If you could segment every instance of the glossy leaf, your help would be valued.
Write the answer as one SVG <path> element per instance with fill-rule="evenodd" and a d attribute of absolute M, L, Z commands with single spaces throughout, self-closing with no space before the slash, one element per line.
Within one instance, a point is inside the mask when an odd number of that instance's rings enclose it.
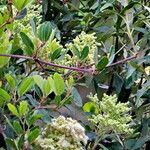
<path fill-rule="evenodd" d="M 37 84 L 43 93 L 43 87 L 44 79 L 39 75 L 34 75 L 33 77 L 35 84 Z"/>
<path fill-rule="evenodd" d="M 71 93 L 73 98 L 73 102 L 79 107 L 82 107 L 82 99 L 79 93 L 76 88 L 73 87 Z"/>
<path fill-rule="evenodd" d="M 5 103 L 9 101 L 11 98 L 11 96 L 6 92 L 8 91 L 4 91 L 6 90 L 0 88 L 0 107 Z"/>
<path fill-rule="evenodd" d="M 20 35 L 24 44 L 26 45 L 27 49 L 27 53 L 28 55 L 32 55 L 34 50 L 34 46 L 30 38 L 23 32 L 21 32 Z"/>
<path fill-rule="evenodd" d="M 11 88 L 15 88 L 16 84 L 16 82 L 14 78 L 14 77 L 9 74 L 6 74 L 5 77 Z"/>
<path fill-rule="evenodd" d="M 17 107 L 16 107 L 10 103 L 7 105 L 9 110 L 10 110 L 12 114 L 19 117 L 19 113 L 17 109 Z"/>
<path fill-rule="evenodd" d="M 21 101 L 19 107 L 18 105 L 18 109 L 20 117 L 21 117 L 27 114 L 29 108 L 28 107 L 28 103 L 25 101 Z"/>
<path fill-rule="evenodd" d="M 40 132 L 41 131 L 37 128 L 33 129 L 35 130 L 30 131 L 29 136 L 28 134 L 28 139 L 29 143 L 35 142 L 33 141 L 39 136 Z"/>
<path fill-rule="evenodd" d="M 32 77 L 26 77 L 21 83 L 18 88 L 18 95 L 20 96 L 24 95 L 27 91 L 31 89 L 31 88 L 34 84 L 34 81 Z"/>
<path fill-rule="evenodd" d="M 6 142 L 9 146 L 10 147 L 15 150 L 19 150 L 18 149 L 14 140 L 9 138 L 6 138 L 5 140 Z"/>
<path fill-rule="evenodd" d="M 63 79 L 60 74 L 56 73 L 53 75 L 54 83 L 55 88 L 54 86 L 55 91 L 54 91 L 56 95 L 60 95 L 64 92 L 65 88 L 65 84 Z"/>
<path fill-rule="evenodd" d="M 137 140 L 135 144 L 132 148 L 132 150 L 136 150 L 141 147 L 146 143 L 144 142 L 150 141 L 150 136 L 145 136 L 147 137 L 143 137 Z"/>
<path fill-rule="evenodd" d="M 76 46 L 73 46 L 73 54 L 77 56 L 79 59 L 80 57 L 80 53 Z"/>
<path fill-rule="evenodd" d="M 30 126 L 34 124 L 37 120 L 42 118 L 42 115 L 40 114 L 35 114 L 29 118 L 28 121 L 28 122 Z"/>
<path fill-rule="evenodd" d="M 35 18 L 31 18 L 30 20 L 30 24 L 32 28 L 32 30 L 35 36 L 37 35 L 36 20 Z"/>
<path fill-rule="evenodd" d="M 83 60 L 84 59 L 88 56 L 89 52 L 89 47 L 87 46 L 85 46 L 81 52 L 80 60 L 81 58 Z"/>
<path fill-rule="evenodd" d="M 86 113 L 87 112 L 96 113 L 97 111 L 97 110 L 96 106 L 94 102 L 88 102 L 84 104 L 83 109 Z"/>
<path fill-rule="evenodd" d="M 12 47 L 12 45 L 9 40 L 9 36 L 5 33 L 4 32 L 1 36 L 0 41 L 1 45 L 0 43 L 0 54 L 10 54 Z M 0 57 L 0 68 L 4 67 L 9 61 L 11 59 L 8 57 Z"/>
<path fill-rule="evenodd" d="M 25 7 L 15 18 L 16 20 L 23 19 L 27 14 L 27 9 Z"/>
<path fill-rule="evenodd" d="M 41 41 L 44 42 L 48 41 L 50 37 L 52 31 L 52 27 L 50 22 L 46 22 L 42 24 L 41 24 L 39 29 L 38 32 L 38 36 Z"/>
<path fill-rule="evenodd" d="M 51 83 L 49 82 L 50 81 L 45 79 L 43 85 L 43 93 L 44 97 L 46 97 L 52 92 Z"/>
<path fill-rule="evenodd" d="M 105 56 L 103 56 L 99 61 L 96 67 L 97 69 L 101 71 L 102 70 L 107 66 L 108 62 L 108 58 Z"/>
<path fill-rule="evenodd" d="M 23 132 L 23 130 L 19 122 L 18 121 L 14 121 L 13 124 L 13 128 L 14 128 L 16 133 L 18 134 L 22 134 Z"/>
<path fill-rule="evenodd" d="M 31 3 L 31 0 L 13 0 L 13 4 L 19 11 L 23 9 L 30 1 Z"/>
<path fill-rule="evenodd" d="M 56 50 L 52 53 L 51 58 L 52 62 L 53 61 L 59 57 L 61 52 L 61 48 L 60 48 Z"/>

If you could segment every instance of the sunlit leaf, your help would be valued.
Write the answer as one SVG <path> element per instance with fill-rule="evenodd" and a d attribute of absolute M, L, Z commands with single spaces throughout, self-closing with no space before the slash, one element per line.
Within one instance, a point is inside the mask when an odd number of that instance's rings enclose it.
<path fill-rule="evenodd" d="M 5 103 L 9 101 L 11 98 L 11 96 L 6 92 L 8 91 L 4 91 L 6 90 L 0 88 L 0 107 Z"/>
<path fill-rule="evenodd" d="M 31 88 L 34 84 L 34 81 L 32 77 L 26 77 L 21 83 L 18 88 L 18 95 L 20 96 L 24 95 L 27 91 L 31 89 Z"/>
<path fill-rule="evenodd" d="M 54 91 L 56 95 L 60 95 L 64 92 L 65 88 L 65 84 L 63 79 L 60 74 L 56 73 L 55 73 L 53 77 L 54 81 L 55 89 L 55 91 Z"/>

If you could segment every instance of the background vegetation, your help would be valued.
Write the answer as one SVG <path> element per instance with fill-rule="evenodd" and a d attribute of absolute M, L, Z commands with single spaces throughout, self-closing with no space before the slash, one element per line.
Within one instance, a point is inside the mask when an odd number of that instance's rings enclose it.
<path fill-rule="evenodd" d="M 66 140 L 70 141 L 69 149 L 81 150 L 83 149 L 94 150 L 98 149 L 111 150 L 149 150 L 150 144 L 150 79 L 150 4 L 149 0 L 49 0 L 1 0 L 0 3 L 0 143 L 1 149 L 16 150 L 41 149 L 49 150 L 54 149 L 66 149 Z M 63 140 L 64 146 L 59 143 L 61 137 L 68 137 L 68 134 L 71 138 Z M 74 118 L 65 120 L 62 116 Z M 46 142 L 42 145 L 40 137 Z M 61 125 L 61 130 L 58 129 Z"/>

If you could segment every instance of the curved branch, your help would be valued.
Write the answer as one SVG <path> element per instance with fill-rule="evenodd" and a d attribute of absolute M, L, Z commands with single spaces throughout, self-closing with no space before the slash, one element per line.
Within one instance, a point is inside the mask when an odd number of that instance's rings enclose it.
<path fill-rule="evenodd" d="M 41 64 L 45 64 L 45 65 L 54 67 L 66 69 L 71 70 L 78 72 L 91 73 L 95 72 L 94 71 L 94 69 L 92 68 L 87 69 L 75 67 L 64 66 L 62 65 L 56 64 L 49 62 L 44 61 L 40 59 L 32 57 L 21 55 L 6 54 L 0 54 L 0 56 L 5 57 L 18 58 L 27 59 L 25 60 L 30 60 L 41 63 Z"/>
<path fill-rule="evenodd" d="M 65 69 L 72 70 L 78 72 L 88 73 L 92 74 L 95 73 L 95 69 L 92 68 L 92 65 L 95 65 L 93 64 L 92 63 L 91 68 L 82 68 L 67 66 L 57 64 L 41 60 L 42 59 L 27 56 L 23 55 L 19 55 L 7 54 L 0 54 L 0 57 L 5 57 L 18 58 L 18 59 L 20 58 L 28 60 L 31 60 L 39 63 L 42 64 L 49 66 L 60 68 Z M 111 64 L 105 67 L 107 68 L 112 67 L 117 65 L 122 64 L 126 62 L 137 58 L 137 54 L 134 55 L 129 57 L 128 57 L 124 59 Z"/>
<path fill-rule="evenodd" d="M 105 67 L 112 67 L 116 65 L 122 64 L 126 62 L 137 58 L 137 54 L 134 55 L 129 57 L 128 57 L 124 59 L 111 64 Z"/>

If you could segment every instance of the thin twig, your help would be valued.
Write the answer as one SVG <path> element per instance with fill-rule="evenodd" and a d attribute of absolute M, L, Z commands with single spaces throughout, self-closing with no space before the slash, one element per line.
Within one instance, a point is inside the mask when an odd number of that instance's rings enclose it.
<path fill-rule="evenodd" d="M 7 21 L 0 25 L 0 29 L 7 25 L 7 24 L 11 24 L 15 19 L 15 17 L 13 18 L 11 18 L 7 20 Z"/>
<path fill-rule="evenodd" d="M 11 18 L 13 18 L 13 9 L 12 8 L 13 0 L 8 0 L 7 6 L 8 10 L 10 13 Z"/>
<path fill-rule="evenodd" d="M 137 54 L 134 55 L 129 57 L 128 57 L 124 59 L 111 64 L 105 67 L 108 67 L 106 68 L 112 67 L 116 65 L 122 64 L 126 62 L 137 58 Z"/>
<path fill-rule="evenodd" d="M 51 105 L 42 106 L 40 105 L 34 108 L 35 110 L 42 109 L 46 109 L 57 110 L 57 106 L 55 104 L 51 104 Z"/>

